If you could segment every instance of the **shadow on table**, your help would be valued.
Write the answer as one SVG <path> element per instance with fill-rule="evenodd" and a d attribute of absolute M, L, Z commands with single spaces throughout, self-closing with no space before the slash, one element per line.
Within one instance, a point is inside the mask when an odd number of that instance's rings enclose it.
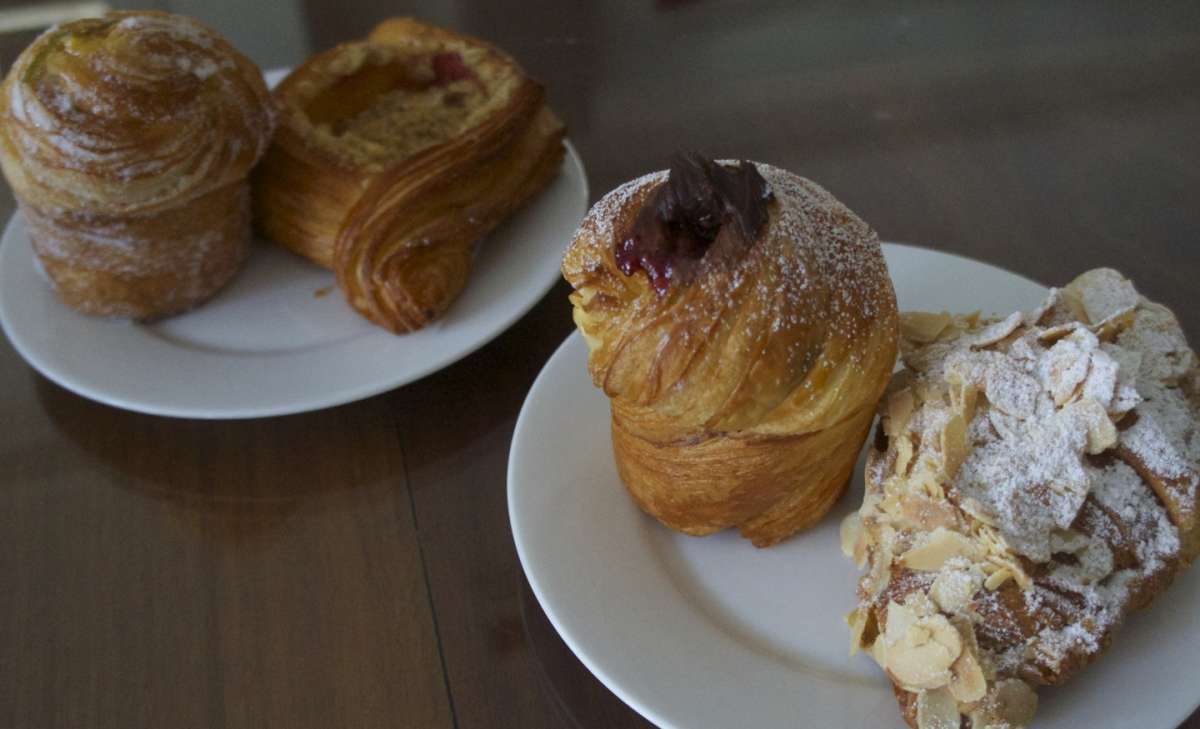
<path fill-rule="evenodd" d="M 159 417 L 121 410 L 82 398 L 33 373 L 37 399 L 56 430 L 74 447 L 56 455 L 65 467 L 88 475 L 76 482 L 89 485 L 108 484 L 171 506 L 171 515 L 213 539 L 234 540 L 261 538 L 299 512 L 315 513 L 339 508 L 350 491 L 372 486 L 384 492 L 403 479 L 403 461 L 394 445 L 394 429 L 377 406 L 349 406 L 306 414 L 265 419 L 213 421 Z M 384 447 L 362 447 L 363 442 L 385 439 Z M 347 407 L 364 407 L 370 412 L 349 416 Z"/>

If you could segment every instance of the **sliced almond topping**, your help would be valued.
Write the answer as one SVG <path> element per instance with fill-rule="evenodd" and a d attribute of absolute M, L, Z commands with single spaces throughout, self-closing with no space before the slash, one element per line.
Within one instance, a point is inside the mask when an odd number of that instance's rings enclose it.
<path fill-rule="evenodd" d="M 902 477 L 907 475 L 912 461 L 912 457 L 914 453 L 912 441 L 905 432 L 894 439 L 896 450 L 895 473 Z"/>
<path fill-rule="evenodd" d="M 945 475 L 948 480 L 952 480 L 968 454 L 967 431 L 966 423 L 961 415 L 955 414 L 948 419 L 940 434 L 940 444 L 944 462 Z"/>
<path fill-rule="evenodd" d="M 1113 411 L 1112 406 L 1117 387 L 1119 363 L 1104 351 L 1097 350 L 1091 353 L 1087 376 L 1080 390 L 1081 398 L 1095 400 L 1109 412 Z"/>
<path fill-rule="evenodd" d="M 919 647 L 932 640 L 932 631 L 918 622 L 910 625 L 902 637 L 900 644 L 906 648 L 914 648 Z"/>
<path fill-rule="evenodd" d="M 995 364 L 987 369 L 984 390 L 989 402 L 997 409 L 1007 414 L 1027 419 L 1033 415 L 1038 395 L 1041 391 L 1041 386 L 1035 378 L 1016 368 L 1011 362 L 1003 361 Z"/>
<path fill-rule="evenodd" d="M 862 641 L 870 611 L 862 608 L 856 608 L 845 616 L 845 621 L 851 632 L 850 641 L 849 655 L 856 655 L 863 646 Z"/>
<path fill-rule="evenodd" d="M 900 314 L 900 324 L 901 334 L 904 338 L 917 343 L 928 343 L 936 341 L 938 337 L 952 321 L 949 314 L 945 312 L 938 313 L 926 312 L 905 312 Z"/>
<path fill-rule="evenodd" d="M 868 532 L 864 529 L 859 512 L 852 512 L 845 517 L 840 526 L 839 534 L 841 542 L 841 548 L 844 555 L 853 559 L 856 567 L 862 568 L 866 562 L 867 550 L 870 538 Z"/>
<path fill-rule="evenodd" d="M 891 579 L 891 553 L 884 548 L 875 557 L 871 562 L 870 569 L 868 574 L 869 596 L 873 598 L 879 595 L 887 586 Z"/>
<path fill-rule="evenodd" d="M 886 629 L 881 639 L 885 644 L 883 665 L 891 677 L 905 690 L 914 691 L 939 688 L 948 685 L 952 678 L 950 668 L 961 653 L 962 641 L 957 631 L 944 616 L 936 612 L 931 602 L 923 594 L 913 593 L 903 605 L 892 601 L 888 606 Z"/>
<path fill-rule="evenodd" d="M 1116 343 L 1140 352 L 1142 356 L 1140 376 L 1160 381 L 1171 387 L 1188 377 L 1188 373 L 1195 365 L 1195 355 L 1188 346 L 1186 338 L 1174 314 L 1166 306 L 1143 300 L 1136 310 L 1130 326 L 1120 334 Z"/>
<path fill-rule="evenodd" d="M 849 557 L 853 556 L 853 547 L 862 531 L 862 521 L 858 511 L 854 511 L 849 514 L 842 520 L 839 530 L 840 544 L 841 550 L 844 556 Z"/>
<path fill-rule="evenodd" d="M 914 399 L 912 390 L 906 388 L 891 395 L 888 400 L 887 407 L 887 417 L 884 423 L 885 432 L 890 438 L 895 437 L 906 430 L 914 408 Z"/>
<path fill-rule="evenodd" d="M 945 400 L 948 393 L 948 388 L 945 382 L 936 382 L 925 378 L 914 383 L 913 389 L 917 399 L 921 402 L 930 403 Z"/>
<path fill-rule="evenodd" d="M 1090 324 L 1099 325 L 1131 312 L 1137 305 L 1140 298 L 1132 283 L 1118 272 L 1107 267 L 1086 271 L 1065 287 L 1077 297 Z"/>
<path fill-rule="evenodd" d="M 1106 319 L 1100 323 L 1093 326 L 1094 333 L 1100 338 L 1105 341 L 1112 341 L 1116 339 L 1119 334 L 1130 326 L 1136 315 L 1136 309 L 1131 309 Z"/>
<path fill-rule="evenodd" d="M 1090 355 L 1071 337 L 1065 337 L 1054 344 L 1043 357 L 1040 366 L 1043 379 L 1047 384 L 1056 406 L 1060 407 L 1072 399 L 1088 374 Z"/>
<path fill-rule="evenodd" d="M 927 454 L 922 456 L 909 478 L 912 489 L 933 499 L 942 500 L 946 497 L 942 487 L 943 473 L 940 463 L 934 460 Z"/>
<path fill-rule="evenodd" d="M 956 386 L 951 388 L 950 392 L 952 408 L 960 414 L 965 423 L 970 423 L 974 417 L 976 407 L 978 400 L 978 389 L 973 383 L 961 382 Z"/>
<path fill-rule="evenodd" d="M 953 624 L 958 631 L 963 644 L 962 652 L 951 667 L 953 678 L 948 689 L 958 702 L 971 703 L 983 698 L 987 689 L 987 683 L 978 658 L 978 650 L 973 629 L 967 621 L 959 619 Z"/>
<path fill-rule="evenodd" d="M 1051 311 L 1057 302 L 1059 295 L 1059 289 L 1053 287 L 1046 299 L 1035 309 L 1030 311 L 1024 320 L 1025 325 L 1032 326 L 1040 324 L 1045 317 L 1047 313 Z"/>
<path fill-rule="evenodd" d="M 1118 367 L 1116 378 L 1115 392 L 1108 408 L 1110 414 L 1117 420 L 1143 400 L 1136 388 L 1137 375 L 1140 370 L 1142 361 L 1142 355 L 1140 351 L 1106 343 L 1101 345 L 1103 351 L 1117 363 Z"/>
<path fill-rule="evenodd" d="M 977 349 L 984 348 L 1002 341 L 1014 332 L 1022 323 L 1022 314 L 1018 310 L 1002 320 L 989 325 L 973 336 L 970 341 L 970 346 Z"/>
<path fill-rule="evenodd" d="M 1068 335 L 1084 326 L 1076 321 L 1071 321 L 1066 323 L 1054 326 L 1041 330 L 1037 335 L 1037 339 L 1041 342 L 1047 345 L 1055 343 Z"/>
<path fill-rule="evenodd" d="M 1081 584 L 1087 585 L 1097 583 L 1112 573 L 1114 566 L 1114 557 L 1111 550 L 1106 543 L 1097 539 L 1089 539 L 1088 546 L 1077 555 L 1080 563 L 1078 570 L 1078 578 Z"/>
<path fill-rule="evenodd" d="M 1086 429 L 1086 452 L 1093 455 L 1098 454 L 1116 445 L 1118 436 L 1115 426 L 1104 407 L 1094 400 L 1086 399 L 1072 402 L 1063 410 L 1064 414 L 1069 411 L 1072 416 L 1078 418 L 1081 426 Z"/>
<path fill-rule="evenodd" d="M 960 729 L 961 716 L 955 698 L 945 688 L 921 692 L 918 696 L 916 704 L 916 719 L 918 729 Z"/>
<path fill-rule="evenodd" d="M 949 686 L 950 691 L 955 699 L 964 703 L 971 703 L 983 697 L 986 691 L 987 683 L 977 658 L 971 653 L 964 651 L 951 667 L 953 678 Z"/>
<path fill-rule="evenodd" d="M 983 581 L 982 573 L 976 568 L 966 566 L 959 568 L 946 568 L 941 571 L 930 586 L 930 596 L 942 611 L 953 614 L 966 608 L 975 594 L 981 588 Z"/>
<path fill-rule="evenodd" d="M 997 589 L 1009 579 L 1013 578 L 1013 573 L 1008 567 L 1002 567 L 994 572 L 985 580 L 984 585 L 989 591 L 993 591 Z"/>
<path fill-rule="evenodd" d="M 878 666 L 886 670 L 887 660 L 887 646 L 883 636 L 879 636 L 870 646 L 868 650 L 869 654 Z"/>
<path fill-rule="evenodd" d="M 979 501 L 972 497 L 967 497 L 960 500 L 960 507 L 969 515 L 981 523 L 990 527 L 996 527 L 997 524 L 993 516 Z"/>
<path fill-rule="evenodd" d="M 958 524 L 958 516 L 955 507 L 947 501 L 932 499 L 922 494 L 912 493 L 904 493 L 899 498 L 899 514 L 908 523 L 925 531 L 931 531 L 940 527 L 952 529 Z"/>
<path fill-rule="evenodd" d="M 1027 726 L 1032 720 L 1037 708 L 1037 696 L 1033 689 L 1019 679 L 1004 679 L 997 682 L 977 708 L 971 712 L 972 726 L 976 729 L 1020 729 Z"/>
<path fill-rule="evenodd" d="M 885 636 L 890 643 L 898 642 L 907 633 L 909 628 L 916 623 L 921 616 L 928 613 L 916 599 L 918 595 L 914 594 L 909 596 L 906 604 L 889 601 L 886 615 Z"/>
<path fill-rule="evenodd" d="M 956 658 L 955 649 L 959 648 L 957 636 L 949 639 L 949 633 L 935 634 L 931 633 L 929 639 L 916 645 L 896 644 L 888 643 L 886 669 L 891 677 L 906 690 L 918 690 L 942 687 L 948 685 L 952 679 L 950 668 Z M 948 645 L 937 639 L 941 637 L 953 642 Z"/>
<path fill-rule="evenodd" d="M 1086 452 L 1093 455 L 1100 454 L 1117 444 L 1118 434 L 1114 423 L 1107 418 L 1094 420 L 1093 427 L 1089 427 Z"/>
<path fill-rule="evenodd" d="M 1088 322 L 1087 315 L 1082 303 L 1080 295 L 1079 287 L 1068 284 L 1060 290 L 1059 302 L 1061 307 L 1065 309 L 1061 314 L 1059 318 L 1066 317 L 1075 321 L 1071 323 Z"/>
<path fill-rule="evenodd" d="M 958 557 L 965 557 L 970 560 L 980 557 L 980 550 L 974 542 L 960 533 L 939 527 L 931 532 L 922 542 L 905 552 L 900 561 L 905 566 L 911 569 L 922 571 L 939 571 L 947 560 Z"/>

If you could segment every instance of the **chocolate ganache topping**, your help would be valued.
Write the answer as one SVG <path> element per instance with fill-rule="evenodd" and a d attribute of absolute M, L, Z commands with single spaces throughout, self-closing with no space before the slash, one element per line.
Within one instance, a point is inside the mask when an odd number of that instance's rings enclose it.
<path fill-rule="evenodd" d="M 768 219 L 768 204 L 773 196 L 768 184 L 751 162 L 743 161 L 735 165 L 724 165 L 694 153 L 675 155 L 672 160 L 668 179 L 655 190 L 643 204 L 632 223 L 618 239 L 614 253 L 617 266 L 627 277 L 639 270 L 645 271 L 654 289 L 661 295 L 665 294 L 671 281 L 686 283 L 694 277 L 701 261 L 711 248 L 722 249 L 720 255 L 733 255 L 753 244 Z"/>

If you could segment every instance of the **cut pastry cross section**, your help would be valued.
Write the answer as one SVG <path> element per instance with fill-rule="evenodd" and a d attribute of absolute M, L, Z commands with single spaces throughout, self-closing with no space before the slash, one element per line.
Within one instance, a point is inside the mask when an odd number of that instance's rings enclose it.
<path fill-rule="evenodd" d="M 1200 365 L 1170 311 L 1139 296 L 1131 283 L 1114 270 L 1099 269 L 1083 274 L 1032 311 L 995 319 L 927 313 L 901 314 L 901 351 L 905 367 L 893 380 L 881 404 L 878 432 L 868 455 L 864 504 L 842 524 L 843 551 L 867 570 L 858 585 L 858 606 L 848 615 L 853 651 L 866 650 L 887 673 L 908 724 L 918 728 L 1026 726 L 1036 706 L 1035 686 L 1060 683 L 1100 655 L 1127 614 L 1156 598 L 1200 551 L 1196 515 L 1200 470 Z"/>
<path fill-rule="evenodd" d="M 284 111 L 280 130 L 256 176 L 255 201 L 258 224 L 266 236 L 334 272 L 348 302 L 370 320 L 397 333 L 419 329 L 443 313 L 467 284 L 475 243 L 543 188 L 558 172 L 563 156 L 563 126 L 545 104 L 543 90 L 508 56 L 481 41 L 408 19 L 393 19 L 380 24 L 365 40 L 344 44 L 309 59 L 281 82 L 275 93 Z"/>

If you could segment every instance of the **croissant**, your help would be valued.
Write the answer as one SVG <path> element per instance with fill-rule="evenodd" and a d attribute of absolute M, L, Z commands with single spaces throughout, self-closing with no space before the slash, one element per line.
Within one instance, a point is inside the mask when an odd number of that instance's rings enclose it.
<path fill-rule="evenodd" d="M 380 24 L 365 41 L 343 44 L 308 60 L 281 83 L 275 93 L 284 110 L 281 128 L 256 176 L 255 201 L 258 222 L 265 236 L 333 271 L 347 301 L 367 319 L 396 333 L 419 329 L 443 313 L 463 290 L 470 272 L 473 244 L 544 187 L 557 174 L 563 155 L 564 127 L 544 103 L 544 91 L 508 56 L 480 41 L 407 19 L 393 19 Z"/>
<path fill-rule="evenodd" d="M 76 21 L 48 30 L 19 56 L 0 89 L 0 162 L 24 215 L 37 259 L 62 301 L 84 313 L 147 319 L 184 311 L 209 297 L 233 276 L 247 256 L 250 232 L 248 172 L 266 150 L 274 121 L 273 105 L 258 69 L 209 28 L 187 17 L 148 12 L 112 12 L 101 18 Z"/>
<path fill-rule="evenodd" d="M 875 232 L 818 185 L 781 169 L 759 163 L 715 163 L 695 155 L 677 159 L 669 171 L 644 176 L 610 192 L 590 210 L 566 253 L 561 270 L 572 287 L 573 318 L 589 348 L 588 366 L 593 382 L 610 397 L 614 456 L 621 480 L 640 507 L 669 527 L 696 536 L 735 526 L 758 547 L 770 545 L 820 520 L 844 489 L 895 361 L 897 332 L 895 297 Z"/>
<path fill-rule="evenodd" d="M 1140 295 L 1131 282 L 1113 269 L 1095 269 L 1054 290 L 1039 308 L 995 319 L 912 312 L 901 316 L 903 368 L 880 406 L 880 426 L 867 458 L 863 506 L 842 523 L 843 552 L 868 569 L 859 582 L 857 607 L 846 617 L 852 632 L 852 652 L 865 649 L 888 674 L 905 720 L 916 729 L 948 727 L 1025 727 L 1034 719 L 1037 686 L 1062 683 L 1104 653 L 1128 613 L 1152 603 L 1200 553 L 1200 361 L 1189 345 L 1174 314 Z"/>

